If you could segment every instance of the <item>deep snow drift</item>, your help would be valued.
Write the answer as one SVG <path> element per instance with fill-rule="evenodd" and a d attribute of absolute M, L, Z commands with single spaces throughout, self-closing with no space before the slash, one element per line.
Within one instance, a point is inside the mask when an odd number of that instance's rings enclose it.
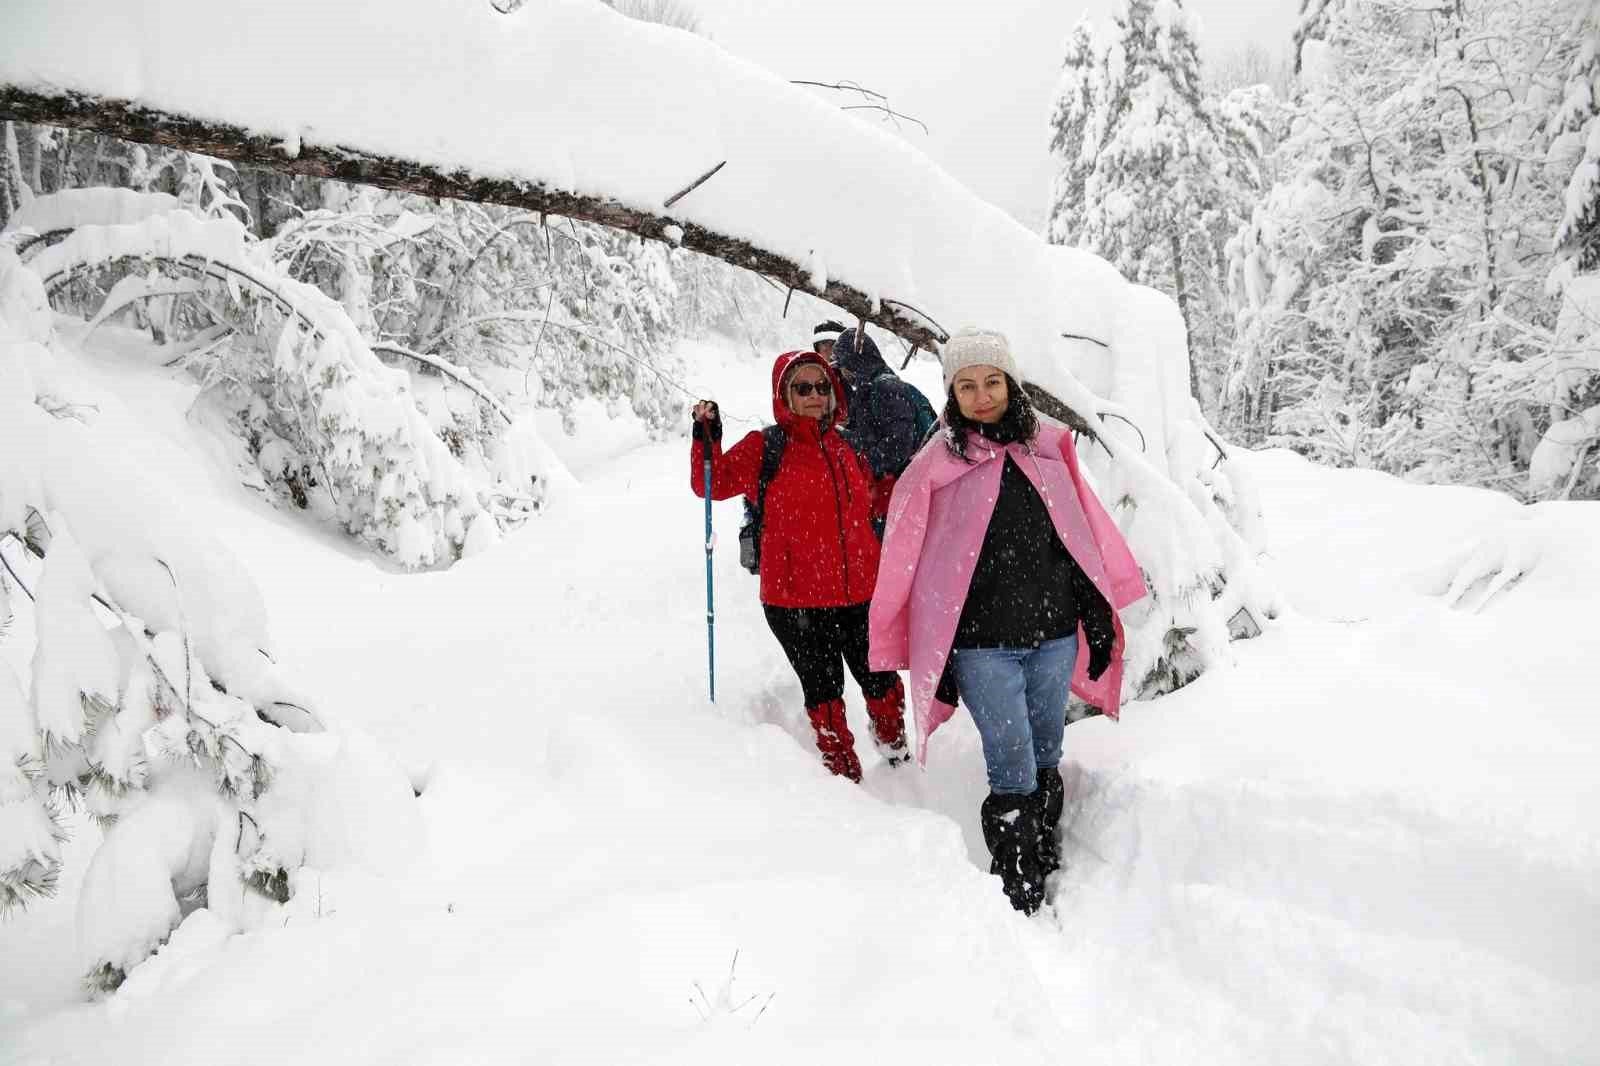
<path fill-rule="evenodd" d="M 405 768 L 426 838 L 387 875 L 351 868 L 301 871 L 294 898 L 246 934 L 226 937 L 201 909 L 108 1000 L 78 1003 L 71 915 L 86 841 L 71 845 L 64 895 L 0 926 L 0 1063 L 193 1062 L 973 1062 L 1574 1063 L 1600 1047 L 1599 733 L 1590 678 L 1600 645 L 1586 607 L 1600 585 L 1600 509 L 1589 503 L 1523 508 L 1488 492 L 1412 487 L 1372 473 L 1324 471 L 1282 452 L 1247 457 L 1268 507 L 1271 568 L 1292 609 L 1261 638 L 1231 645 L 1236 662 L 1163 699 L 1127 705 L 1122 724 L 1089 718 L 1067 729 L 1067 863 L 1049 911 L 1030 921 L 1011 912 L 986 869 L 975 818 L 984 783 L 977 737 L 963 713 L 933 740 L 927 773 L 869 762 L 862 789 L 825 776 L 811 751 L 796 684 L 760 618 L 754 580 L 736 567 L 737 501 L 717 506 L 718 704 L 706 704 L 700 503 L 687 492 L 686 440 L 658 443 L 597 411 L 555 447 L 581 480 L 524 530 L 447 572 L 402 576 L 271 507 L 236 484 L 229 447 L 187 410 L 193 387 L 151 368 L 119 331 L 106 329 L 61 368 L 74 402 L 97 404 L 94 425 L 187 500 L 193 520 L 230 544 L 264 594 L 279 658 L 337 722 L 338 742 Z M 767 410 L 767 364 L 696 346 L 694 391 L 723 401 L 733 435 Z M 0 650 L 21 669 L 32 637 L 18 620 Z M 858 693 L 850 693 L 859 739 L 867 735 Z"/>

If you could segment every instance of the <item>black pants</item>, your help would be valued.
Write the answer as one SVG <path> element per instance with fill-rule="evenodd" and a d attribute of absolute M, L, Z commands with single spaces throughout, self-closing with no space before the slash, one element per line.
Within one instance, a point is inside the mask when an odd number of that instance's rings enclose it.
<path fill-rule="evenodd" d="M 868 666 L 868 605 L 864 603 L 845 607 L 789 608 L 762 605 L 767 620 L 801 682 L 807 708 L 842 698 L 844 693 L 844 665 L 848 666 L 866 698 L 877 699 L 891 691 L 897 678 L 896 672 L 872 672 Z"/>

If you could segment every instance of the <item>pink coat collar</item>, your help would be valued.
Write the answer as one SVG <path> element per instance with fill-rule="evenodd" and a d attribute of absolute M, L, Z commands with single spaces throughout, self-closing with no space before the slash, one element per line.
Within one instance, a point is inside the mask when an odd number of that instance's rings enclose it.
<path fill-rule="evenodd" d="M 1009 454 L 1042 497 L 1060 538 L 1101 594 L 1119 611 L 1146 594 L 1143 576 L 1123 537 L 1082 475 L 1070 436 L 1065 430 L 1043 426 L 1033 444 L 999 445 L 973 437 L 967 453 L 976 462 L 966 463 L 950 453 L 941 434 L 921 450 L 895 486 L 869 620 L 871 667 L 880 670 L 909 669 L 919 762 L 925 763 L 928 738 L 955 710 L 935 698 L 976 561 L 995 504 L 1005 455 Z M 1079 655 L 1071 690 L 1114 719 L 1119 713 L 1123 674 L 1124 634 L 1118 618 L 1111 667 L 1095 681 L 1087 679 L 1087 655 Z"/>

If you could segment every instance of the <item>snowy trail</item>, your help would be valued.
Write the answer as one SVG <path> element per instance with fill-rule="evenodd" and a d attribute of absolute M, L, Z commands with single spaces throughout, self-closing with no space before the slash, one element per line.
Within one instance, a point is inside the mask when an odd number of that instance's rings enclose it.
<path fill-rule="evenodd" d="M 418 783 L 429 844 L 400 875 L 308 871 L 279 924 L 225 940 L 194 919 L 107 1004 L 40 1012 L 65 1000 L 70 969 L 53 960 L 42 985 L 0 984 L 0 1063 L 89 1063 L 114 1044 L 128 1063 L 201 1061 L 548 1062 L 987 1062 L 1072 1053 L 1094 1062 L 1594 1062 L 1600 985 L 1596 762 L 1600 736 L 1580 686 L 1600 643 L 1582 624 L 1582 589 L 1600 587 L 1589 512 L 1549 511 L 1537 521 L 1490 494 L 1414 488 L 1369 475 L 1321 471 L 1287 455 L 1258 456 L 1279 573 L 1297 610 L 1238 651 L 1238 664 L 1112 723 L 1088 719 L 1068 729 L 1067 871 L 1055 883 L 1056 909 L 1029 922 L 1013 914 L 986 873 L 974 814 L 984 789 L 977 736 L 961 714 L 935 739 L 927 774 L 887 769 L 871 755 L 857 693 L 848 696 L 868 772 L 861 790 L 824 775 L 811 752 L 797 690 L 731 548 L 739 505 L 718 504 L 718 705 L 706 704 L 700 504 L 688 493 L 682 441 L 640 445 L 585 469 L 583 489 L 494 551 L 439 575 L 393 575 L 229 486 L 181 416 L 184 392 L 104 359 L 81 369 L 109 431 L 125 433 L 197 497 L 196 505 L 246 561 L 268 600 L 280 658 L 336 717 L 373 736 Z M 1477 614 L 1445 607 L 1447 535 L 1509 524 L 1542 537 L 1543 563 Z M 0 929 L 0 952 L 63 953 L 69 898 Z M 762 411 L 764 368 L 736 360 L 715 366 L 729 410 Z M 689 1000 L 694 983 L 715 1003 L 735 950 L 740 956 L 730 1002 L 758 1001 L 703 1023 Z"/>

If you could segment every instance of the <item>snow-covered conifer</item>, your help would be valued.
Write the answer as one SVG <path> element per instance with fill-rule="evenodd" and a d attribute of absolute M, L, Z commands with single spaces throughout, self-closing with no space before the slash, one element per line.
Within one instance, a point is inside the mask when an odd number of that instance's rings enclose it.
<path fill-rule="evenodd" d="M 1093 166 L 1085 176 L 1079 244 L 1107 258 L 1132 281 L 1154 286 L 1176 299 L 1188 330 L 1191 353 L 1191 392 L 1201 396 L 1198 368 L 1218 359 L 1219 338 L 1207 322 L 1206 306 L 1221 306 L 1221 250 L 1237 219 L 1242 190 L 1252 188 L 1253 168 L 1233 168 L 1237 154 L 1226 151 L 1215 108 L 1205 96 L 1198 47 L 1190 21 L 1179 0 L 1131 0 L 1116 17 L 1118 36 L 1107 54 L 1105 85 L 1085 134 L 1092 141 Z"/>
<path fill-rule="evenodd" d="M 1051 243 L 1077 246 L 1084 210 L 1085 181 L 1093 168 L 1097 144 L 1085 136 L 1097 105 L 1104 92 L 1103 56 L 1095 40 L 1091 23 L 1084 16 L 1075 24 L 1068 43 L 1051 118 L 1050 150 L 1055 169 L 1048 208 L 1045 235 Z"/>
<path fill-rule="evenodd" d="M 1600 269 L 1600 2 L 1591 0 L 1576 14 L 1568 38 L 1574 53 L 1561 101 L 1552 124 L 1553 143 L 1549 155 L 1559 165 L 1572 158 L 1572 173 L 1565 190 L 1562 215 L 1555 234 L 1558 268 L 1563 276 Z"/>

